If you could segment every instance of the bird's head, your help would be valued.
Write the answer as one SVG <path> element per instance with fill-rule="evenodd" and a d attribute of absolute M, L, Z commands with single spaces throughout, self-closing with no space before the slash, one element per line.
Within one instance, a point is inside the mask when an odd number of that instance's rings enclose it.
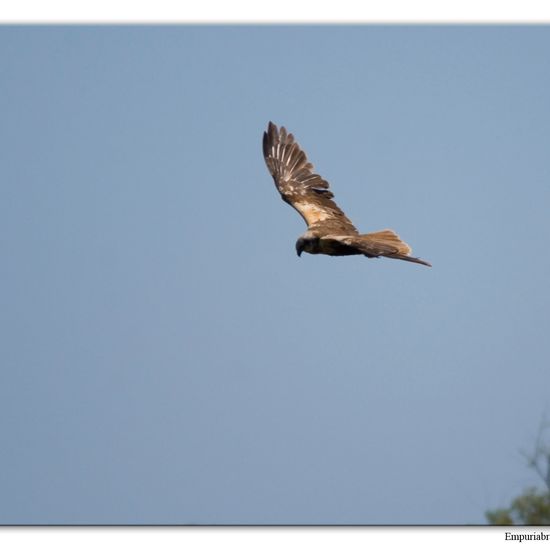
<path fill-rule="evenodd" d="M 303 251 L 314 254 L 319 252 L 317 251 L 318 246 L 319 238 L 316 236 L 308 232 L 307 231 L 304 235 L 300 236 L 296 242 L 296 251 L 299 257 Z"/>

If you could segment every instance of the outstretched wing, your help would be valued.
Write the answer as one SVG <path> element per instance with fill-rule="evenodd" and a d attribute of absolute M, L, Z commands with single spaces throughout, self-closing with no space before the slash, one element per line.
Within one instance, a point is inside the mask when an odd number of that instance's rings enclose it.
<path fill-rule="evenodd" d="M 306 155 L 295 141 L 294 136 L 283 127 L 279 130 L 275 124 L 269 122 L 268 128 L 263 137 L 263 152 L 267 166 L 284 201 L 296 209 L 304 219 L 309 227 L 324 233 L 358 234 L 357 230 L 333 200 L 333 194 L 329 189 L 329 183 L 313 172 L 313 166 L 307 159 Z"/>

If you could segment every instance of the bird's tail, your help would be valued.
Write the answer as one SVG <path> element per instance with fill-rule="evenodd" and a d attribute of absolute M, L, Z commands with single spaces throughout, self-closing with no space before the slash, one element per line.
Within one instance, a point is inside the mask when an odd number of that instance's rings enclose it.
<path fill-rule="evenodd" d="M 411 250 L 410 246 L 400 239 L 400 237 L 392 230 L 387 229 L 380 231 L 361 235 L 361 239 L 365 244 L 367 252 L 364 254 L 370 257 L 383 256 L 390 258 L 413 262 L 431 267 L 431 264 L 419 258 L 410 256 Z"/>

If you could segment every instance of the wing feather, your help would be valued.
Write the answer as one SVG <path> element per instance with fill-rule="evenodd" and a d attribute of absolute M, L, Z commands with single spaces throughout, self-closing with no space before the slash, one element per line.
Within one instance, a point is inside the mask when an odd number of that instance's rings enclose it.
<path fill-rule="evenodd" d="M 263 152 L 266 164 L 283 199 L 298 211 L 309 227 L 323 233 L 338 231 L 344 234 L 358 234 L 357 230 L 333 200 L 334 195 L 329 188 L 329 183 L 320 176 L 314 172 L 313 166 L 308 160 L 305 152 L 301 150 L 293 135 L 287 132 L 285 126 L 278 129 L 275 124 L 269 122 L 268 128 L 263 137 Z"/>

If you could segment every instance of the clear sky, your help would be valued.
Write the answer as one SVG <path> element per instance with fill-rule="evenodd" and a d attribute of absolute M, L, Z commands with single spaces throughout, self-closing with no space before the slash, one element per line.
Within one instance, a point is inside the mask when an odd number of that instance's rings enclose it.
<path fill-rule="evenodd" d="M 484 524 L 485 510 L 506 504 L 527 486 L 540 484 L 520 452 L 532 450 L 540 420 L 550 406 L 550 263 L 548 245 L 550 230 L 550 27 L 263 26 L 97 27 L 19 27 L 0 27 L 0 182 L 1 310 L 0 432 L 0 523 Z M 338 203 L 362 232 L 394 228 L 432 268 L 385 259 L 296 256 L 294 242 L 306 228 L 300 216 L 281 201 L 263 161 L 260 139 L 269 119 L 293 132 L 320 174 L 330 182 Z"/>

